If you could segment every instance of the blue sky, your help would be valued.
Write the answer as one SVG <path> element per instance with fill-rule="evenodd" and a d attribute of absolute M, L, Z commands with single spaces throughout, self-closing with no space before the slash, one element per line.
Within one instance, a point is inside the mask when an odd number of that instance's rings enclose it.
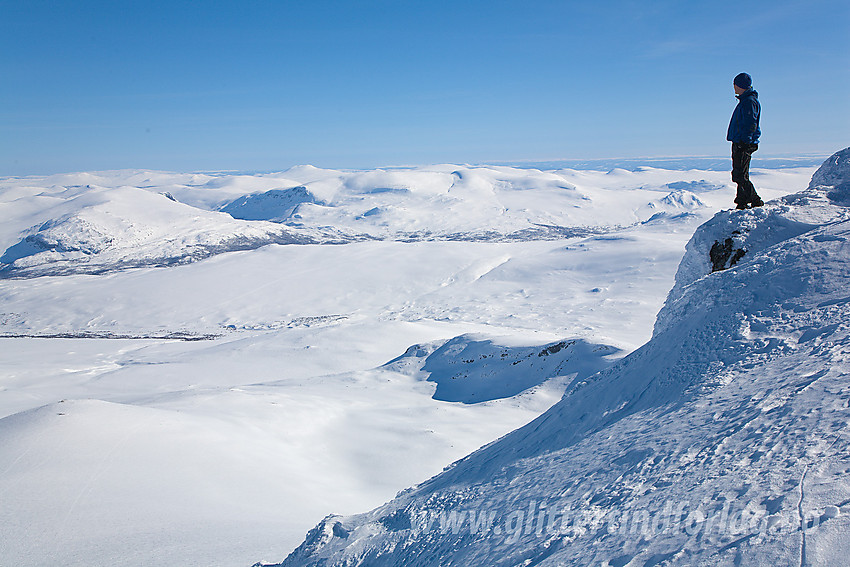
<path fill-rule="evenodd" d="M 94 1 L 0 0 L 0 176 L 100 169 L 135 168 L 178 170 L 278 170 L 306 162 L 323 167 L 354 168 L 445 162 L 464 163 L 655 156 L 726 155 L 725 130 L 735 103 L 730 82 L 740 70 L 751 73 L 763 104 L 761 154 L 831 153 L 850 144 L 850 32 L 850 4 L 845 0 L 684 2 L 680 1 L 383 1 Z"/>

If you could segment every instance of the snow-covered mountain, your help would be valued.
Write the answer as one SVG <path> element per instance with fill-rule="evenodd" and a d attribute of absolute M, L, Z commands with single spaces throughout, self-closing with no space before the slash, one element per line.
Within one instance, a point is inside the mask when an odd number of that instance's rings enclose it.
<path fill-rule="evenodd" d="M 353 566 L 664 565 L 843 565 L 850 545 L 850 382 L 850 298 L 847 291 L 850 251 L 850 147 L 828 159 L 816 173 L 807 189 L 750 211 L 721 211 L 694 233 L 649 343 L 598 374 L 571 385 L 559 402 L 539 418 L 450 466 L 446 471 L 365 515 L 326 517 L 281 566 Z"/>
<path fill-rule="evenodd" d="M 102 187 L 87 185 L 82 187 L 61 187 L 32 196 L 32 200 L 47 201 L 40 214 L 49 218 L 27 230 L 18 243 L 8 247 L 0 258 L 0 269 L 7 275 L 17 276 L 50 275 L 73 273 L 96 273 L 149 265 L 166 265 L 190 262 L 222 252 L 256 248 L 270 243 L 289 244 L 314 242 L 310 237 L 300 236 L 273 223 L 247 223 L 225 214 L 202 210 L 176 201 L 171 197 L 135 187 Z"/>
<path fill-rule="evenodd" d="M 113 172 L 2 180 L 4 223 L 0 237 L 0 277 L 23 277 L 77 273 L 102 273 L 136 267 L 186 264 L 226 252 L 256 249 L 269 244 L 337 244 L 368 240 L 415 241 L 512 241 L 551 240 L 602 233 L 636 224 L 655 215 L 688 213 L 707 207 L 697 195 L 675 184 L 719 193 L 728 186 L 695 178 L 697 174 L 719 177 L 715 172 L 666 172 L 662 170 L 591 172 L 567 170 L 546 172 L 500 167 L 438 166 L 385 171 L 345 172 L 296 166 L 284 173 L 253 176 L 227 175 L 176 175 L 148 172 Z M 666 187 L 672 173 L 674 187 Z"/>
<path fill-rule="evenodd" d="M 274 174 L 242 175 L 121 171 L 0 179 L 0 430 L 0 562 L 17 565 L 230 565 L 284 558 L 330 510 L 349 515 L 376 507 L 404 488 L 425 481 L 452 462 L 538 417 L 570 390 L 648 340 L 690 236 L 701 223 L 732 202 L 728 171 L 638 169 L 590 171 L 444 165 L 369 171 L 332 171 L 305 166 Z M 753 170 L 761 195 L 778 199 L 804 186 L 816 168 Z M 730 259 L 743 240 L 735 235 Z"/>

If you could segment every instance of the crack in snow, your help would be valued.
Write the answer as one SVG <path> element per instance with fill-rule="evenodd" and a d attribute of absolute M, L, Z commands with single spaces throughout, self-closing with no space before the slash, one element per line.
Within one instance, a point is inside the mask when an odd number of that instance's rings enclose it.
<path fill-rule="evenodd" d="M 804 489 L 804 483 L 810 465 L 806 464 L 803 471 L 800 481 L 800 496 L 797 507 L 800 523 L 801 537 L 800 560 L 800 567 L 805 567 L 806 547 L 806 522 L 802 506 L 805 494 Z"/>

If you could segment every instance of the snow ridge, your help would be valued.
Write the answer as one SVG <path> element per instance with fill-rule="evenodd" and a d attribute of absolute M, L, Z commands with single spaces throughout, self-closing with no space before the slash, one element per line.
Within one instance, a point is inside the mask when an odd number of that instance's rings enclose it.
<path fill-rule="evenodd" d="M 433 399 L 470 404 L 512 397 L 556 377 L 569 380 L 569 384 L 576 384 L 611 364 L 610 360 L 621 352 L 612 346 L 590 343 L 581 339 L 557 341 L 543 346 L 523 346 L 513 347 L 496 345 L 492 338 L 462 335 L 439 344 L 411 346 L 405 354 L 387 363 L 384 368 L 409 371 L 413 368 L 427 375 L 427 381 L 437 383 Z"/>
<path fill-rule="evenodd" d="M 538 419 L 452 465 L 446 471 L 371 512 L 351 517 L 329 516 L 308 534 L 306 540 L 280 566 L 343 566 L 674 565 L 837 565 L 850 542 L 850 438 L 845 430 L 850 416 L 850 298 L 846 292 L 850 257 L 850 216 L 844 204 L 848 188 L 850 147 L 827 160 L 806 191 L 766 205 L 762 210 L 721 212 L 695 233 L 649 343 L 610 367 L 568 389 L 562 400 Z M 746 253 L 733 268 L 712 272 L 707 253 L 712 243 L 734 236 Z"/>

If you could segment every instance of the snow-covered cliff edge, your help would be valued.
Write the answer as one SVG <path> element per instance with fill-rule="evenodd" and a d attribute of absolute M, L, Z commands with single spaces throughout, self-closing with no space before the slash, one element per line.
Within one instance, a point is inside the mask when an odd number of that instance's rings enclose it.
<path fill-rule="evenodd" d="M 374 511 L 352 517 L 328 516 L 281 565 L 287 566 L 586 565 L 837 565 L 844 561 L 850 542 L 850 438 L 845 428 L 850 418 L 850 297 L 847 292 L 850 257 L 850 147 L 827 159 L 806 190 L 753 210 L 720 212 L 694 234 L 650 342 L 609 368 L 572 387 L 560 402 L 538 419 L 449 467 L 446 471 Z M 711 248 L 730 239 L 738 257 L 717 268 L 711 261 Z"/>

